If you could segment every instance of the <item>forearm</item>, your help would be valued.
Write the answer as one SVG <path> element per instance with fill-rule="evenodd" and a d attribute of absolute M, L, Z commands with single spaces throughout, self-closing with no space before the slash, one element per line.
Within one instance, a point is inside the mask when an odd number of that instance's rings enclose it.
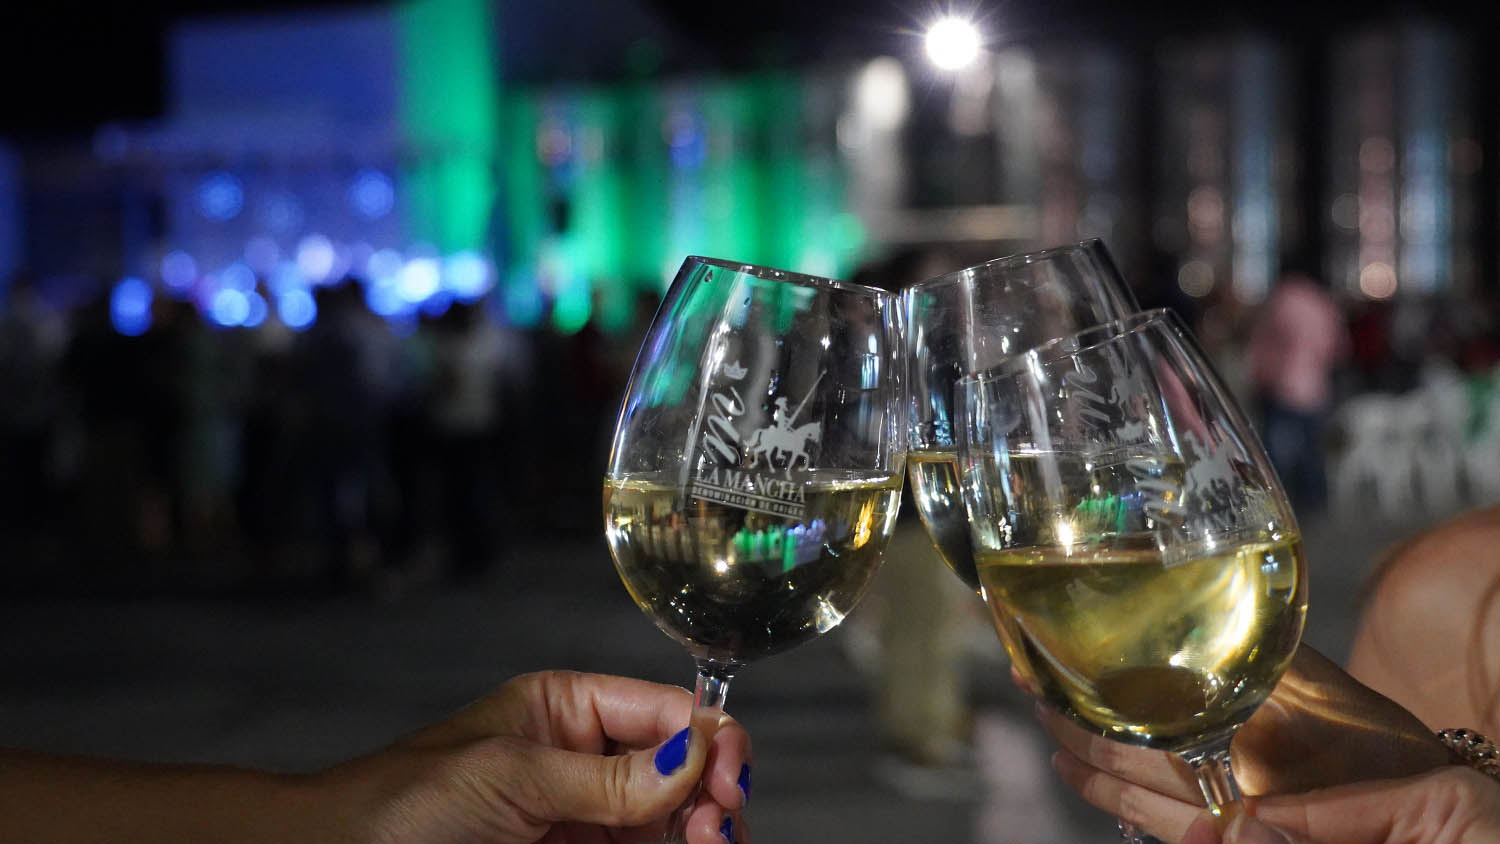
<path fill-rule="evenodd" d="M 223 767 L 151 764 L 67 757 L 0 749 L 0 841 L 33 844 L 208 844 L 282 844 L 355 842 L 361 837 L 353 829 L 358 813 L 349 778 L 338 774 L 284 775 Z"/>

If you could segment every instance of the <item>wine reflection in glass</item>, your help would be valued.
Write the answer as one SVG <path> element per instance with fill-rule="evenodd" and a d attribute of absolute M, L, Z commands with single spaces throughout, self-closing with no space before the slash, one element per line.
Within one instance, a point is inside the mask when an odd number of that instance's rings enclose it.
<path fill-rule="evenodd" d="M 733 676 L 743 664 L 808 641 L 838 625 L 869 586 L 893 528 L 899 503 L 904 442 L 898 420 L 904 377 L 898 303 L 893 294 L 875 288 L 710 258 L 689 257 L 669 289 L 641 348 L 622 404 L 604 485 L 605 534 L 619 573 L 634 601 L 663 631 L 687 648 L 698 665 L 693 723 L 711 736 Z M 663 841 L 683 841 L 686 811 L 680 811 Z"/>
<path fill-rule="evenodd" d="M 1209 809 L 1225 823 L 1242 809 L 1241 797 L 1230 767 L 1229 741 L 1279 681 L 1299 641 L 1306 611 L 1306 576 L 1302 542 L 1290 505 L 1253 431 L 1180 320 L 1167 311 L 1151 311 L 1044 345 L 987 373 L 961 380 L 960 470 L 978 576 L 994 615 L 1022 639 L 1048 701 L 1094 732 L 1117 741 L 1174 751 L 1194 769 Z"/>

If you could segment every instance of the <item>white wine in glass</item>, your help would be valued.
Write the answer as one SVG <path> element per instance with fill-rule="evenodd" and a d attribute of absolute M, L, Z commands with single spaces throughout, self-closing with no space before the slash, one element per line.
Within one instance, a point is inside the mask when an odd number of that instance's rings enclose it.
<path fill-rule="evenodd" d="M 711 735 L 733 676 L 744 664 L 808 641 L 838 625 L 857 603 L 871 582 L 895 523 L 901 493 L 904 444 L 899 416 L 905 373 L 899 307 L 895 294 L 860 285 L 709 258 L 689 257 L 671 285 L 640 350 L 622 405 L 603 488 L 604 530 L 617 570 L 638 607 L 693 656 L 698 669 L 693 723 Z M 678 812 L 663 841 L 681 842 L 686 813 Z"/>
<path fill-rule="evenodd" d="M 992 368 L 1044 343 L 1126 316 L 1139 308 L 1101 240 L 1096 240 L 1000 258 L 910 285 L 901 294 L 907 330 L 910 400 L 907 407 L 908 473 L 917 512 L 945 564 L 972 590 L 982 591 L 959 482 L 956 423 L 959 417 L 955 388 L 962 377 Z M 997 615 L 994 623 L 1014 669 L 1030 685 L 1042 690 L 1051 681 L 1030 666 L 1037 657 L 1011 621 Z"/>
<path fill-rule="evenodd" d="M 981 588 L 969 540 L 968 521 L 958 489 L 954 387 L 962 377 L 993 368 L 1034 347 L 1128 315 L 1139 309 L 1102 242 L 1096 240 L 1000 258 L 910 285 L 901 293 L 909 343 L 908 362 L 912 397 L 908 409 L 908 471 L 917 512 L 944 561 L 965 584 L 977 591 Z"/>
<path fill-rule="evenodd" d="M 838 471 L 811 471 L 802 479 L 803 516 L 794 519 L 698 498 L 679 510 L 680 487 L 664 478 L 607 479 L 605 486 L 606 536 L 622 577 L 635 603 L 696 658 L 727 667 L 784 650 L 834 628 L 861 595 L 879 563 L 899 502 L 900 478 Z"/>
<path fill-rule="evenodd" d="M 1113 740 L 1174 751 L 1194 767 L 1209 808 L 1222 818 L 1239 810 L 1240 798 L 1229 765 L 1229 740 L 1277 684 L 1300 640 L 1306 609 L 1306 563 L 1291 507 L 1254 434 L 1184 327 L 1170 312 L 1153 310 L 1040 347 L 992 371 L 961 380 L 960 471 L 980 581 L 995 617 L 1023 639 L 1048 699 L 1082 725 Z"/>

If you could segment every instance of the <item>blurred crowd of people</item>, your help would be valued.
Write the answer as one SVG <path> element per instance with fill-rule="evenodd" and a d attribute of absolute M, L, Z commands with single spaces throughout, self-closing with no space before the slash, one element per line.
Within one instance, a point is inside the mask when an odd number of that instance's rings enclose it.
<path fill-rule="evenodd" d="M 1244 409 L 1257 422 L 1260 436 L 1300 515 L 1318 516 L 1331 506 L 1339 510 L 1388 499 L 1390 515 L 1444 515 L 1463 505 L 1500 501 L 1500 458 L 1493 467 L 1465 456 L 1494 447 L 1500 452 L 1500 311 L 1493 295 L 1456 293 L 1371 299 L 1340 295 L 1316 269 L 1316 260 L 1291 256 L 1264 301 L 1249 306 L 1232 298 L 1202 299 L 1163 294 L 1149 283 L 1135 285 L 1143 307 L 1172 306 L 1190 323 Z M 1366 453 L 1377 455 L 1377 464 L 1363 466 Z"/>
<path fill-rule="evenodd" d="M 254 329 L 218 329 L 191 302 L 157 295 L 149 330 L 125 337 L 111 325 L 107 296 L 73 310 L 56 308 L 22 276 L 10 284 L 0 320 L 0 549 L 7 579 L 58 581 L 77 575 L 102 584 L 293 582 L 394 589 L 413 581 L 480 576 L 503 558 L 506 544 L 558 534 L 584 536 L 597 529 L 598 483 L 616 405 L 659 297 L 642 286 L 632 324 L 610 333 L 591 323 L 576 333 L 508 326 L 485 303 L 453 304 L 442 312 L 395 324 L 370 313 L 354 280 L 315 289 L 318 320 L 297 333 L 270 317 Z M 1304 267 L 1291 266 L 1268 300 L 1256 306 L 1178 296 L 1171 280 L 1129 274 L 1143 307 L 1171 305 L 1190 322 L 1249 412 L 1259 417 L 1266 443 L 1301 512 L 1312 514 L 1325 506 L 1327 462 L 1363 446 L 1384 451 L 1384 475 L 1392 475 L 1389 444 L 1362 445 L 1350 417 L 1362 397 L 1412 395 L 1414 407 L 1437 407 L 1419 391 L 1435 382 L 1452 387 L 1457 445 L 1438 456 L 1415 455 L 1431 472 L 1489 472 L 1464 456 L 1463 446 L 1500 436 L 1500 350 L 1495 313 L 1483 300 L 1435 297 L 1353 302 L 1336 294 Z M 1490 489 L 1477 474 L 1458 494 L 1477 504 Z"/>
<path fill-rule="evenodd" d="M 128 587 L 267 584 L 397 591 L 418 582 L 479 577 L 503 562 L 507 545 L 553 532 L 597 529 L 598 485 L 612 415 L 655 302 L 643 303 L 637 324 L 610 335 L 591 325 L 574 334 L 507 326 L 482 303 L 458 303 L 404 325 L 375 316 L 354 280 L 315 289 L 318 319 L 299 333 L 270 317 L 253 329 L 222 329 L 205 320 L 192 302 L 156 295 L 149 329 L 137 337 L 120 334 L 111 324 L 107 297 L 73 310 L 52 308 L 33 286 L 22 280 L 12 285 L 0 321 L 0 501 L 0 576 L 9 581 Z"/>

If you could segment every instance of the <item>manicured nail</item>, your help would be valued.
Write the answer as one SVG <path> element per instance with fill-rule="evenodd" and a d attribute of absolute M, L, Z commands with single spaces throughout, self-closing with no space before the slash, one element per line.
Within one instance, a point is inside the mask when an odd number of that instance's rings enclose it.
<path fill-rule="evenodd" d="M 733 821 L 731 816 L 726 815 L 719 831 L 721 835 L 728 844 L 734 844 L 733 831 Z"/>
<path fill-rule="evenodd" d="M 742 764 L 737 782 L 740 789 L 744 796 L 745 804 L 748 805 L 752 789 L 751 770 L 749 764 Z"/>
<path fill-rule="evenodd" d="M 690 728 L 684 728 L 661 746 L 655 755 L 654 760 L 655 765 L 660 774 L 664 776 L 670 775 L 683 765 L 687 757 L 690 738 Z"/>

